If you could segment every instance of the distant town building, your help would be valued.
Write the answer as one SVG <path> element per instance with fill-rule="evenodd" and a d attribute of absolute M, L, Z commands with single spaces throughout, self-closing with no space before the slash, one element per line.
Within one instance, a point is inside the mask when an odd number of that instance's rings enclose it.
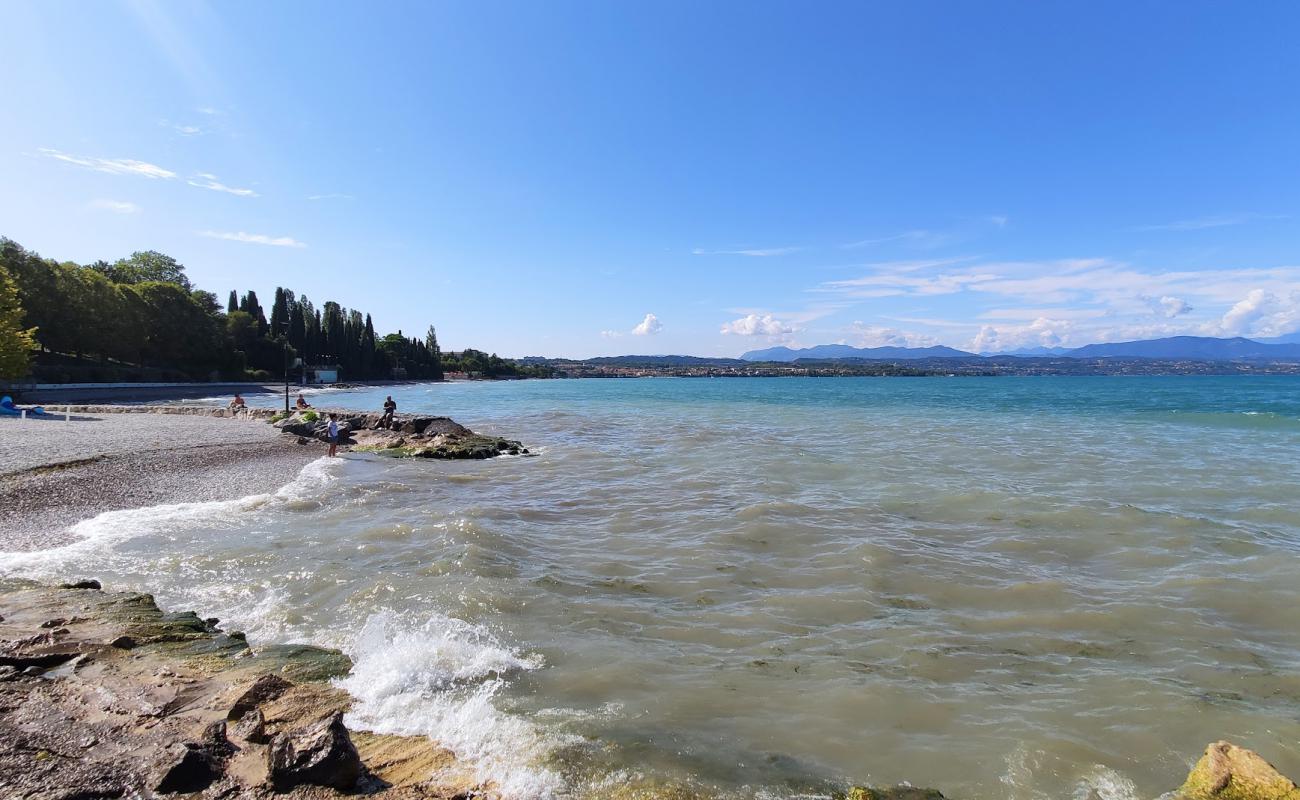
<path fill-rule="evenodd" d="M 305 384 L 330 384 L 337 383 L 339 379 L 339 365 L 318 365 L 316 366 L 308 366 L 306 370 Z"/>

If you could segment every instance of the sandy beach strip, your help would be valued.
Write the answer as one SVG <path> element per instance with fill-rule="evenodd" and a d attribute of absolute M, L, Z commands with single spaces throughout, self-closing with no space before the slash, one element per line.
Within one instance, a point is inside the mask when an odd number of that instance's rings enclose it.
<path fill-rule="evenodd" d="M 72 420 L 0 418 L 0 551 L 26 551 L 58 546 L 74 539 L 67 527 L 106 511 L 170 503 L 225 500 L 271 491 L 291 481 L 305 464 L 324 454 L 321 447 L 302 445 L 261 420 L 150 413 L 75 415 Z"/>

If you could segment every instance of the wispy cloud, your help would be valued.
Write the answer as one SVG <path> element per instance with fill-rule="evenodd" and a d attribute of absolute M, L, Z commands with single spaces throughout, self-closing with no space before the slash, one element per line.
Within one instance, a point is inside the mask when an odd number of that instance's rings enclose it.
<path fill-rule="evenodd" d="M 38 152 L 43 156 L 92 170 L 111 174 L 134 175 L 156 179 L 171 179 L 176 177 L 176 173 L 156 165 L 132 159 L 109 159 L 74 155 L 50 148 L 40 148 Z"/>
<path fill-rule="evenodd" d="M 195 177 L 187 180 L 188 185 L 243 197 L 257 197 L 258 193 L 251 189 L 229 187 L 219 182 L 217 176 L 206 173 L 198 173 Z"/>
<path fill-rule="evenodd" d="M 207 133 L 207 130 L 199 126 L 186 124 L 176 123 L 167 119 L 163 119 L 158 122 L 160 126 L 170 129 L 183 136 L 198 136 Z"/>
<path fill-rule="evenodd" d="M 210 116 L 217 116 L 222 114 L 222 112 L 214 107 L 210 106 L 200 106 L 195 109 L 196 112 L 202 114 Z"/>
<path fill-rule="evenodd" d="M 785 255 L 801 251 L 804 247 L 775 247 L 773 248 L 759 248 L 724 250 L 712 250 L 697 248 L 691 252 L 695 255 L 736 255 L 754 257 L 769 257 Z"/>
<path fill-rule="evenodd" d="M 944 234 L 937 234 L 931 231 L 920 229 L 914 229 L 893 235 L 859 240 L 841 245 L 841 249 L 855 249 L 894 242 L 903 242 L 920 243 L 927 242 L 936 246 L 946 241 L 948 237 Z"/>
<path fill-rule="evenodd" d="M 120 214 L 132 214 L 137 213 L 141 210 L 139 206 L 132 202 L 128 201 L 118 201 L 106 199 L 96 199 L 91 204 L 91 206 L 98 209 L 105 210 Z"/>
<path fill-rule="evenodd" d="M 1109 312 L 1105 309 L 1097 308 L 1052 307 L 1048 308 L 1023 307 L 1025 308 L 1001 308 L 988 310 L 979 315 L 978 319 L 997 320 L 1026 320 L 1030 321 L 1042 318 L 1048 318 L 1061 320 L 1074 319 L 1092 319 L 1106 316 Z"/>
<path fill-rule="evenodd" d="M 1258 220 L 1283 218 L 1279 215 L 1267 215 L 1251 213 L 1240 213 L 1209 216 L 1175 221 L 1167 223 L 1137 226 L 1132 230 L 1145 232 L 1154 231 L 1189 231 L 1239 225 Z"/>
<path fill-rule="evenodd" d="M 335 199 L 353 199 L 352 195 L 344 193 L 324 193 L 306 196 L 309 201 L 317 201 Z"/>
<path fill-rule="evenodd" d="M 199 231 L 198 235 L 209 238 L 282 247 L 305 248 L 307 245 L 290 237 L 275 237 L 259 234 L 252 234 L 244 232 L 221 232 L 209 230 Z"/>
<path fill-rule="evenodd" d="M 178 177 L 176 172 L 151 163 L 130 159 L 111 159 L 74 155 L 50 148 L 40 148 L 38 151 L 41 156 L 99 172 L 118 175 L 134 175 L 153 179 L 172 180 Z M 252 189 L 232 187 L 221 183 L 215 175 L 208 173 L 196 173 L 193 177 L 186 179 L 186 183 L 191 186 L 230 194 L 242 197 L 257 197 L 258 193 Z"/>

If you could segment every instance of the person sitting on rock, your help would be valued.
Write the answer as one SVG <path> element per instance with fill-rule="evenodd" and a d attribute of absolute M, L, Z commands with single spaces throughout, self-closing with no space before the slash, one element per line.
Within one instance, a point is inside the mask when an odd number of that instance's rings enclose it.
<path fill-rule="evenodd" d="M 296 408 L 299 410 L 305 410 L 313 408 L 305 399 L 302 393 L 299 393 L 296 400 Z"/>
<path fill-rule="evenodd" d="M 383 405 L 384 412 L 377 426 L 380 428 L 389 428 L 393 423 L 393 419 L 397 405 L 389 395 Z"/>
<path fill-rule="evenodd" d="M 245 402 L 241 395 L 237 393 L 234 398 L 230 403 L 229 408 L 232 412 L 237 413 L 241 411 L 246 411 L 247 407 Z"/>

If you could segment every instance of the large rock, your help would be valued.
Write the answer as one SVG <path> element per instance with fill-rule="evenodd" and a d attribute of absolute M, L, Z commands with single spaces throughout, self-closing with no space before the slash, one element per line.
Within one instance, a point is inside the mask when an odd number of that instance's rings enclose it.
<path fill-rule="evenodd" d="M 1184 784 L 1174 795 L 1181 800 L 1300 800 L 1300 790 L 1294 782 L 1279 773 L 1274 767 L 1253 751 L 1239 747 L 1225 741 L 1219 741 L 1208 746 L 1204 754 L 1194 767 Z"/>
<path fill-rule="evenodd" d="M 303 784 L 330 787 L 345 791 L 354 789 L 362 774 L 362 762 L 343 722 L 341 712 L 335 712 L 312 727 L 300 732 L 277 734 L 271 741 L 267 755 L 268 776 L 276 791 L 286 791 Z"/>

